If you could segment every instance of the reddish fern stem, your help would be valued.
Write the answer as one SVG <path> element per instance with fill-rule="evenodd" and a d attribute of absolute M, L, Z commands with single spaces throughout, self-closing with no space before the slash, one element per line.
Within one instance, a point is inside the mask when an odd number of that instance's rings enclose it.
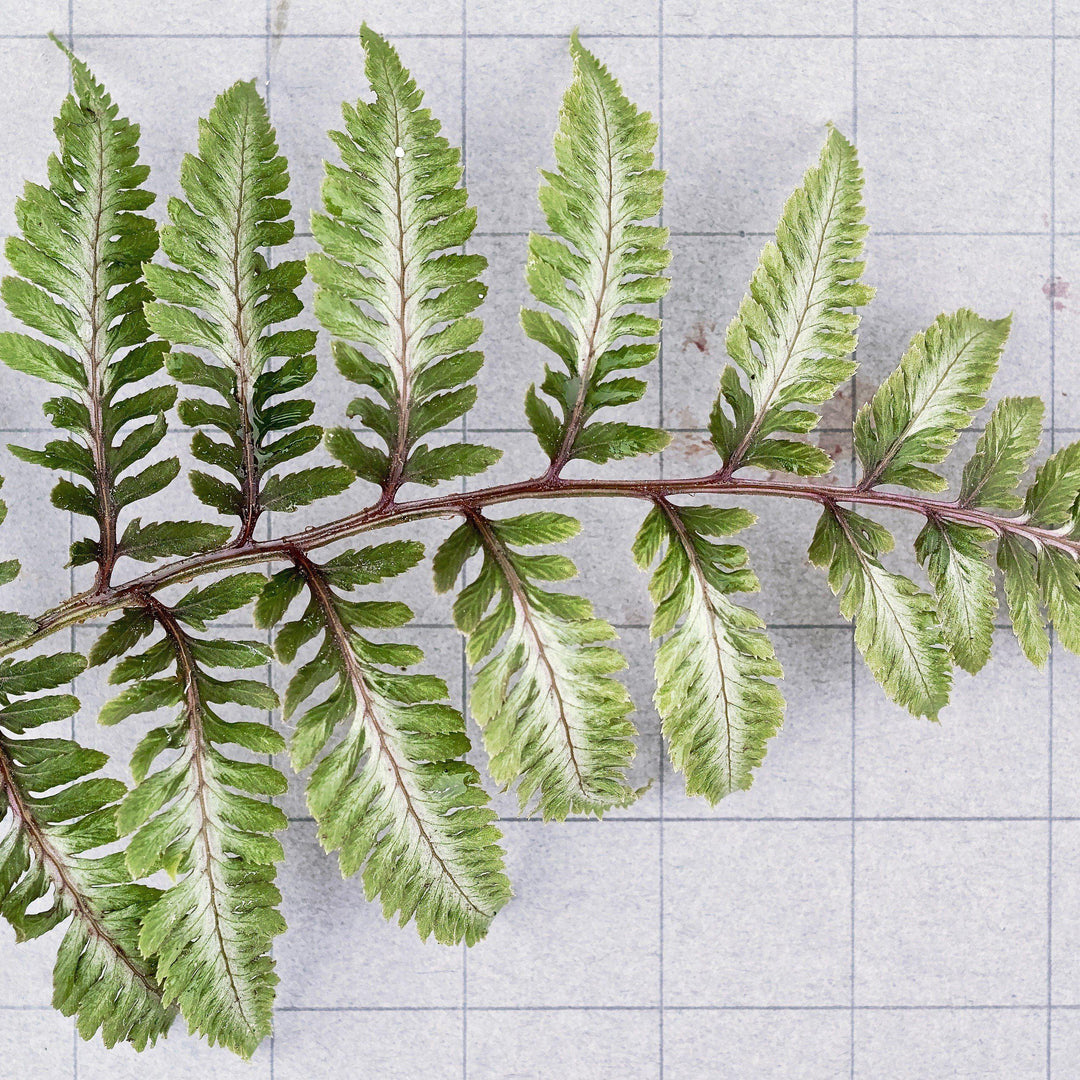
<path fill-rule="evenodd" d="M 0 648 L 0 657 L 13 654 L 62 629 L 122 607 L 143 604 L 145 595 L 209 572 L 278 560 L 292 561 L 297 551 L 307 552 L 365 532 L 427 518 L 467 514 L 482 508 L 516 500 L 579 497 L 637 498 L 651 501 L 679 496 L 716 495 L 727 497 L 761 496 L 797 499 L 832 506 L 843 503 L 899 509 L 938 519 L 987 528 L 997 535 L 1014 534 L 1040 547 L 1054 547 L 1080 559 L 1080 542 L 1053 530 L 1032 526 L 1020 518 L 1009 518 L 983 510 L 915 495 L 824 484 L 731 478 L 715 473 L 702 477 L 647 480 L 591 480 L 567 479 L 547 474 L 533 479 L 405 502 L 385 497 L 357 513 L 280 538 L 247 542 L 168 563 L 124 583 L 79 593 L 37 617 L 35 631 Z"/>

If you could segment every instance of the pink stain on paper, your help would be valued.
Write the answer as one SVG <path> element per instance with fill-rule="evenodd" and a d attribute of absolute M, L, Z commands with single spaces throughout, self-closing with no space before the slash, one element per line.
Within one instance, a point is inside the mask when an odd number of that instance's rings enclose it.
<path fill-rule="evenodd" d="M 1043 283 L 1042 290 L 1045 296 L 1053 301 L 1054 310 L 1061 311 L 1065 309 L 1064 301 L 1070 297 L 1071 283 L 1060 277 L 1055 277 Z"/>

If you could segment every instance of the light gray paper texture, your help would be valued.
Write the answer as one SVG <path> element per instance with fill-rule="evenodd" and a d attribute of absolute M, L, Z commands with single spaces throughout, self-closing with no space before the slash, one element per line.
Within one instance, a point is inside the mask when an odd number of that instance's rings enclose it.
<path fill-rule="evenodd" d="M 413 928 L 391 926 L 319 850 L 298 781 L 282 801 L 291 819 L 280 878 L 289 930 L 274 946 L 280 982 L 275 1034 L 248 1065 L 181 1032 L 142 1056 L 81 1041 L 49 1004 L 56 936 L 16 948 L 9 926 L 0 927 L 0 1080 L 179 1080 L 199 1076 L 223 1080 L 818 1080 L 1069 1079 L 1080 1075 L 1080 663 L 1058 649 L 1046 672 L 1032 670 L 1002 626 L 991 663 L 976 680 L 961 674 L 939 725 L 913 718 L 887 701 L 864 669 L 821 574 L 806 561 L 813 508 L 760 502 L 749 546 L 786 679 L 787 718 L 752 789 L 710 811 L 661 760 L 652 688 L 648 593 L 628 551 L 642 508 L 613 502 L 578 506 L 586 537 L 574 547 L 585 588 L 620 632 L 642 737 L 633 779 L 654 786 L 628 811 L 546 827 L 498 796 L 516 896 L 473 950 L 420 943 Z M 723 333 L 785 198 L 816 155 L 829 120 L 858 142 L 871 232 L 866 279 L 879 290 L 861 325 L 857 385 L 827 407 L 820 444 L 837 456 L 840 483 L 851 477 L 850 417 L 897 361 L 910 337 L 941 311 L 968 304 L 985 316 L 1015 315 L 995 392 L 1043 395 L 1059 446 L 1080 433 L 1080 0 L 904 0 L 532 0 L 157 0 L 2 0 L 0 17 L 0 234 L 14 229 L 13 205 L 25 179 L 42 180 L 68 72 L 47 31 L 70 40 L 141 129 L 159 216 L 214 95 L 240 77 L 264 86 L 292 176 L 298 255 L 311 249 L 308 221 L 341 99 L 366 94 L 357 30 L 362 19 L 393 40 L 466 160 L 468 186 L 481 215 L 473 247 L 489 257 L 484 370 L 467 434 L 506 451 L 484 483 L 534 474 L 541 462 L 521 409 L 525 387 L 540 376 L 543 354 L 518 328 L 527 232 L 543 226 L 535 198 L 568 72 L 567 36 L 575 26 L 637 101 L 661 118 L 673 286 L 665 302 L 662 361 L 634 418 L 677 432 L 665 459 L 610 467 L 627 475 L 687 475 L 713 469 L 705 424 L 723 361 Z M 24 574 L 4 595 L 34 614 L 83 583 L 64 569 L 70 521 L 48 503 L 49 475 L 5 456 L 9 512 L 0 550 L 23 560 Z M 421 567 L 396 584 L 419 620 L 411 634 L 461 703 L 466 679 L 461 641 Z M 2 442 L 44 442 L 43 385 L 0 372 Z M 100 730 L 94 716 L 107 691 L 99 670 L 78 679 L 77 738 L 112 752 L 121 775 L 139 725 Z M 319 419 L 340 424 L 350 389 L 330 367 L 325 339 L 320 341 Z M 917 522 L 889 518 L 906 568 Z M 291 531 L 315 520 L 304 513 L 264 522 L 271 532 Z M 208 512 L 184 493 L 156 512 Z M 85 650 L 96 631 L 80 627 L 61 643 Z M 415 530 L 429 544 L 448 531 L 439 521 Z M 951 460 L 954 476 L 975 441 L 968 433 Z M 183 452 L 190 435 L 175 429 L 167 450 Z"/>

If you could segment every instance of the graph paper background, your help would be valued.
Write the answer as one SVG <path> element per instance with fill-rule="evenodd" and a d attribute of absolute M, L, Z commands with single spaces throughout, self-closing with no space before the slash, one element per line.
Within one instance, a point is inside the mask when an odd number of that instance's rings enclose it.
<path fill-rule="evenodd" d="M 636 778 L 657 781 L 640 803 L 605 820 L 542 826 L 500 798 L 516 897 L 476 949 L 443 949 L 387 924 L 317 848 L 299 786 L 284 799 L 292 821 L 281 879 L 290 929 L 274 949 L 281 979 L 275 1034 L 249 1066 L 177 1034 L 145 1056 L 84 1043 L 49 1005 L 54 938 L 16 948 L 9 928 L 0 928 L 0 1080 L 124 1080 L 137 1077 L 591 1080 L 1058 1078 L 1080 1077 L 1080 665 L 1059 650 L 1045 673 L 1024 665 L 1007 631 L 978 681 L 962 676 L 939 726 L 914 719 L 887 703 L 854 655 L 850 631 L 804 552 L 814 517 L 807 508 L 765 505 L 750 544 L 764 590 L 755 603 L 770 622 L 787 674 L 788 718 L 753 789 L 710 811 L 662 763 L 651 696 L 647 593 L 627 554 L 639 509 L 580 507 L 591 541 L 575 551 L 589 592 L 621 632 L 642 735 Z M 1014 311 L 1014 329 L 997 392 L 1043 394 L 1059 445 L 1080 428 L 1080 1 L 729 0 L 513 0 L 236 0 L 4 0 L 0 16 L 0 234 L 13 229 L 12 202 L 27 177 L 41 180 L 67 72 L 46 31 L 70 38 L 142 129 L 156 191 L 174 193 L 178 163 L 217 92 L 240 76 L 266 84 L 303 230 L 340 100 L 365 91 L 356 31 L 362 18 L 395 40 L 451 136 L 465 147 L 469 187 L 482 215 L 474 246 L 490 257 L 487 357 L 469 433 L 506 450 L 497 477 L 523 476 L 539 462 L 522 422 L 521 397 L 542 359 L 516 328 L 526 231 L 541 226 L 534 195 L 569 70 L 565 38 L 574 25 L 662 123 L 661 158 L 670 175 L 665 215 L 675 253 L 660 366 L 639 416 L 678 431 L 664 461 L 635 466 L 644 474 L 701 472 L 710 453 L 703 429 L 722 359 L 723 331 L 785 196 L 816 153 L 829 119 L 858 139 L 872 230 L 866 276 L 880 291 L 863 322 L 857 388 L 829 407 L 821 440 L 850 475 L 850 414 L 893 366 L 909 337 L 939 311 L 967 303 L 988 316 Z M 49 477 L 7 458 L 5 551 L 24 558 L 17 602 L 34 612 L 64 596 L 71 524 L 48 504 Z M 467 690 L 460 642 L 421 570 L 402 586 L 419 617 L 413 636 L 461 699 Z M 0 397 L 3 441 L 42 439 L 39 388 L 7 374 Z M 126 759 L 137 733 L 98 730 L 93 712 L 106 693 L 100 677 L 84 677 L 75 734 Z M 346 389 L 331 373 L 321 375 L 323 418 L 340 423 Z M 887 520 L 909 542 L 912 522 Z"/>

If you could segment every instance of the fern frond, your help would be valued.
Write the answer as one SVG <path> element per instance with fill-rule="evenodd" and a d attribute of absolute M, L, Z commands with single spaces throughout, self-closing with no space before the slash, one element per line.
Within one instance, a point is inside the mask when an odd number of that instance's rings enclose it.
<path fill-rule="evenodd" d="M 269 951 L 273 936 L 284 931 L 273 865 L 284 856 L 274 832 L 287 826 L 283 812 L 265 800 L 286 790 L 285 778 L 272 766 L 227 755 L 221 748 L 230 744 L 253 754 L 276 753 L 285 747 L 282 738 L 264 723 L 225 720 L 218 706 L 234 703 L 264 710 L 277 707 L 276 694 L 260 682 L 211 676 L 207 668 L 248 668 L 268 663 L 268 647 L 257 642 L 218 640 L 194 635 L 213 619 L 250 602 L 266 582 L 260 574 L 238 574 L 195 589 L 168 608 L 154 597 L 122 614 L 92 658 L 99 663 L 131 648 L 159 627 L 164 634 L 138 654 L 125 657 L 112 671 L 110 682 L 131 684 L 101 710 L 101 723 L 114 724 L 134 714 L 178 707 L 175 720 L 146 734 L 134 752 L 131 766 L 137 786 L 121 801 L 116 818 L 121 835 L 132 834 L 125 853 L 127 867 L 138 878 L 165 869 L 177 882 L 160 896 L 142 918 L 138 940 L 142 955 L 154 959 L 167 1002 L 177 1002 L 190 1028 L 248 1058 L 271 1028 L 275 976 Z"/>
<path fill-rule="evenodd" d="M 125 393 L 161 369 L 166 345 L 151 339 L 141 305 L 150 296 L 143 279 L 142 263 L 152 257 L 159 243 L 154 222 L 142 213 L 156 197 L 144 187 L 150 168 L 137 164 L 139 127 L 120 117 L 111 97 L 80 60 L 64 49 L 70 60 L 74 87 L 54 124 L 60 153 L 50 159 L 48 188 L 29 182 L 15 209 L 21 235 L 8 238 L 5 250 L 15 276 L 6 277 L 0 290 L 12 315 L 53 342 L 19 333 L 0 333 L 0 358 L 11 367 L 60 386 L 64 392 L 43 406 L 53 425 L 69 434 L 38 449 L 11 446 L 18 458 L 71 475 L 60 480 L 52 493 L 55 506 L 96 521 L 99 537 L 75 540 L 71 550 L 72 565 L 99 564 L 99 585 L 106 585 L 118 555 L 148 560 L 167 555 L 190 555 L 216 546 L 228 536 L 213 526 L 158 524 L 151 540 L 138 518 L 129 522 L 122 536 L 118 534 L 118 514 L 125 508 L 165 488 L 180 471 L 175 456 L 132 472 L 162 441 L 166 431 L 165 414 L 175 402 L 175 389 L 161 385 Z"/>
<path fill-rule="evenodd" d="M 413 919 L 422 938 L 432 935 L 443 944 L 476 943 L 510 895 L 497 828 L 477 771 L 463 759 L 470 747 L 462 715 L 443 700 L 449 696 L 445 683 L 434 676 L 394 672 L 418 664 L 424 654 L 413 645 L 372 642 L 361 632 L 402 626 L 413 614 L 401 603 L 346 600 L 340 593 L 407 571 L 423 557 L 423 546 L 415 542 L 394 542 L 341 554 L 321 566 L 305 558 L 275 575 L 256 609 L 259 626 L 279 622 L 290 602 L 306 588 L 310 599 L 302 617 L 283 626 L 277 636 L 278 657 L 291 663 L 300 647 L 322 634 L 317 653 L 299 668 L 285 692 L 284 713 L 286 721 L 328 682 L 331 689 L 299 717 L 289 749 L 296 769 L 306 768 L 321 754 L 340 725 L 345 727 L 338 741 L 313 769 L 306 795 L 326 851 L 338 851 L 343 877 L 362 869 L 367 899 L 380 898 L 386 919 L 398 915 L 401 926 Z"/>
<path fill-rule="evenodd" d="M 474 675 L 471 699 L 495 780 L 546 821 L 626 807 L 642 794 L 628 783 L 636 737 L 614 629 L 584 597 L 549 587 L 577 573 L 558 549 L 580 530 L 577 519 L 544 510 L 493 520 L 489 507 L 522 499 L 627 497 L 650 502 L 632 553 L 651 578 L 657 709 L 672 764 L 709 803 L 750 785 L 784 716 L 780 666 L 762 620 L 732 594 L 758 589 L 745 547 L 727 541 L 755 520 L 739 507 L 676 505 L 694 496 L 766 496 L 821 504 L 808 558 L 823 569 L 872 675 L 898 705 L 935 720 L 950 696 L 953 665 L 976 673 L 989 660 L 997 602 L 992 552 L 1020 648 L 1036 665 L 1047 661 L 1053 638 L 1080 654 L 1080 442 L 1054 452 L 1020 489 L 1039 441 L 1043 404 L 1031 397 L 1000 400 L 965 467 L 955 499 L 922 496 L 947 487 L 937 469 L 984 404 L 1011 325 L 964 309 L 937 317 L 855 418 L 852 441 L 863 471 L 857 485 L 735 478 L 746 467 L 813 478 L 831 470 L 833 458 L 808 440 L 826 402 L 853 373 L 858 311 L 874 294 L 863 282 L 863 178 L 854 147 L 830 125 L 821 155 L 789 200 L 732 322 L 709 435 L 723 462 L 703 476 L 571 480 L 563 471 L 575 459 L 600 464 L 662 450 L 670 435 L 601 411 L 642 402 L 660 328 L 654 309 L 668 290 L 668 231 L 656 224 L 666 175 L 653 166 L 658 127 L 574 34 L 573 73 L 538 196 L 549 233 L 529 236 L 526 280 L 537 307 L 521 311 L 524 333 L 555 356 L 525 398 L 526 417 L 550 463 L 543 475 L 423 498 L 402 498 L 402 486 L 460 480 L 489 468 L 500 454 L 485 445 L 433 445 L 475 405 L 486 258 L 466 251 L 477 225 L 461 162 L 395 49 L 365 26 L 360 33 L 371 96 L 345 106 L 312 227 L 320 251 L 274 265 L 270 253 L 293 240 L 287 166 L 255 82 L 239 82 L 218 96 L 181 168 L 182 197 L 170 200 L 161 263 L 136 128 L 70 50 L 74 90 L 62 105 L 46 184 L 25 186 L 1 297 L 28 332 L 0 334 L 0 361 L 61 388 L 44 410 L 60 436 L 17 457 L 61 472 L 53 504 L 97 523 L 97 533 L 72 544 L 71 564 L 98 564 L 94 583 L 34 619 L 0 609 L 0 911 L 22 940 L 65 926 L 54 972 L 54 1002 L 84 1036 L 148 1046 L 182 1013 L 192 1030 L 249 1058 L 272 1028 L 275 988 L 274 937 L 285 929 L 275 882 L 286 780 L 265 758 L 286 748 L 270 724 L 234 717 L 235 706 L 270 711 L 279 699 L 263 682 L 238 676 L 270 662 L 269 646 L 211 632 L 216 620 L 254 601 L 256 625 L 275 629 L 276 656 L 293 666 L 282 709 L 321 843 L 389 917 L 447 945 L 478 942 L 511 894 L 495 814 L 475 768 L 465 722 L 442 679 L 415 671 L 423 652 L 388 638 L 414 616 L 406 604 L 357 594 L 418 565 L 423 546 L 401 539 L 316 560 L 312 552 L 366 531 L 456 515 L 461 520 L 432 559 L 436 591 L 449 591 L 478 556 L 452 607 Z M 166 709 L 133 751 L 133 789 L 102 775 L 105 755 L 37 729 L 73 718 L 80 703 L 62 689 L 88 662 L 74 652 L 14 659 L 52 633 L 109 615 L 88 657 L 124 688 L 100 712 L 105 725 Z M 192 488 L 203 502 L 239 525 L 144 521 L 128 509 L 170 485 L 180 463 L 158 458 L 176 389 L 153 385 L 161 368 L 194 391 L 178 412 L 194 428 Z M 295 328 L 305 272 L 340 372 L 360 388 L 345 412 L 354 424 L 324 434 L 303 391 L 316 374 L 314 331 Z M 255 539 L 261 517 L 343 492 L 358 476 L 380 489 L 371 505 L 275 539 Z M 893 534 L 858 511 L 868 506 L 914 513 L 924 525 L 914 544 L 933 594 L 884 564 Z M 178 559 L 114 585 L 117 559 Z M 267 559 L 286 564 L 274 577 L 236 571 Z M 0 587 L 20 572 L 14 559 L 0 562 Z M 310 466 L 322 442 L 338 464 Z"/>
<path fill-rule="evenodd" d="M 852 511 L 829 504 L 823 511 L 808 552 L 811 563 L 827 570 L 829 585 L 840 598 L 841 615 L 855 621 L 855 641 L 873 675 L 891 699 L 917 714 L 934 719 L 947 702 L 951 685 L 951 665 L 932 599 L 905 576 L 886 570 L 877 556 L 892 549 L 893 537 L 881 525 Z"/>
<path fill-rule="evenodd" d="M 564 820 L 571 812 L 602 815 L 605 810 L 633 802 L 640 795 L 626 783 L 626 771 L 635 753 L 635 729 L 628 716 L 634 707 L 624 686 L 609 676 L 627 666 L 619 651 L 605 644 L 617 636 L 608 622 L 594 616 L 591 603 L 583 597 L 541 589 L 536 582 L 567 580 L 578 572 L 569 558 L 558 554 L 525 555 L 518 547 L 565 542 L 581 528 L 575 518 L 545 511 L 495 521 L 475 513 L 444 542 L 434 560 L 437 590 L 447 590 L 470 555 L 483 551 L 482 571 L 460 592 L 453 609 L 456 624 L 468 638 L 467 657 L 474 665 L 499 646 L 499 651 L 476 675 L 470 699 L 472 712 L 483 731 L 492 778 L 506 787 L 517 781 L 518 800 L 523 810 L 534 800 L 544 819 Z"/>
<path fill-rule="evenodd" d="M 923 466 L 943 462 L 963 429 L 970 425 L 974 413 L 983 406 L 1009 332 L 1010 318 L 987 320 L 964 308 L 951 315 L 940 315 L 925 333 L 916 334 L 899 365 L 858 412 L 854 426 L 854 445 L 863 469 L 862 488 L 885 484 L 900 484 L 917 490 L 938 491 L 948 486 L 943 477 Z"/>
<path fill-rule="evenodd" d="M 688 795 L 702 794 L 714 805 L 728 793 L 751 786 L 752 772 L 764 759 L 767 742 L 782 725 L 784 701 L 778 687 L 766 679 L 782 677 L 782 671 L 758 614 L 727 599 L 727 593 L 757 591 L 759 582 L 747 565 L 747 551 L 739 545 L 713 543 L 708 537 L 725 537 L 751 526 L 754 516 L 740 509 L 705 506 L 683 507 L 660 500 L 645 518 L 634 543 L 634 558 L 643 570 L 660 558 L 649 585 L 656 608 L 651 627 L 652 638 L 666 637 L 656 653 L 656 703 L 673 766 L 685 774 Z"/>
<path fill-rule="evenodd" d="M 798 406 L 817 406 L 828 400 L 854 371 L 855 332 L 859 319 L 852 309 L 869 303 L 874 290 L 861 284 L 863 241 L 867 231 L 861 199 L 863 177 L 854 148 L 836 129 L 831 129 L 819 159 L 787 202 L 777 228 L 776 241 L 765 246 L 745 297 L 727 330 L 726 349 L 737 366 L 725 368 L 710 420 L 711 436 L 728 476 L 744 465 L 811 476 L 829 472 L 834 462 L 816 446 L 774 436 L 778 433 L 806 434 L 818 424 L 819 412 Z M 750 386 L 744 387 L 739 368 Z"/>
<path fill-rule="evenodd" d="M 555 139 L 556 172 L 544 172 L 539 199 L 553 237 L 530 234 L 526 277 L 533 296 L 558 314 L 524 308 L 520 317 L 526 334 L 556 354 L 566 371 L 546 367 L 541 389 L 560 408 L 561 419 L 531 386 L 526 399 L 526 418 L 557 473 L 568 460 L 579 458 L 598 463 L 662 450 L 671 438 L 662 430 L 619 422 L 588 423 L 600 409 L 637 402 L 646 391 L 645 381 L 616 373 L 650 364 L 659 352 L 655 342 L 629 344 L 625 339 L 649 339 L 659 334 L 660 320 L 641 311 L 664 297 L 670 282 L 663 274 L 670 261 L 667 229 L 644 223 L 659 213 L 662 204 L 664 173 L 653 168 L 657 126 L 648 113 L 638 110 L 608 71 L 574 34 L 570 42 L 575 76 L 564 97 Z"/>
<path fill-rule="evenodd" d="M 440 124 L 422 104 L 423 95 L 390 44 L 365 26 L 360 33 L 366 56 L 365 70 L 376 100 L 342 105 L 346 131 L 330 133 L 341 154 L 341 166 L 327 162 L 322 197 L 326 213 L 312 215 L 312 230 L 323 251 L 309 256 L 308 267 L 317 287 L 313 309 L 321 324 L 334 336 L 333 352 L 340 372 L 375 394 L 354 399 L 346 410 L 384 441 L 385 451 L 364 442 L 346 428 L 337 429 L 328 436 L 329 451 L 362 478 L 393 492 L 404 482 L 428 484 L 482 472 L 497 460 L 501 452 L 472 443 L 430 447 L 423 438 L 464 415 L 476 401 L 476 386 L 470 382 L 482 365 L 483 354 L 473 349 L 483 326 L 472 314 L 487 294 L 479 276 L 488 264 L 483 256 L 452 251 L 468 242 L 477 219 L 461 181 L 460 151 L 439 134 Z"/>
<path fill-rule="evenodd" d="M 286 512 L 346 489 L 353 477 L 346 468 L 321 466 L 283 475 L 275 470 L 320 445 L 321 428 L 308 424 L 315 404 L 293 394 L 315 376 L 314 331 L 281 328 L 303 310 L 295 291 L 305 277 L 303 260 L 284 260 L 271 267 L 260 249 L 286 245 L 295 234 L 288 200 L 282 197 L 288 186 L 287 162 L 278 150 L 266 107 L 253 82 L 238 82 L 219 96 L 206 119 L 200 121 L 198 154 L 185 156 L 180 175 L 186 198 L 169 201 L 170 225 L 162 229 L 162 247 L 175 266 L 146 265 L 147 281 L 157 301 L 146 305 L 146 317 L 155 332 L 176 346 L 196 347 L 200 354 L 174 351 L 167 360 L 170 374 L 183 383 L 213 392 L 217 400 L 187 399 L 178 406 L 182 421 L 199 429 L 191 444 L 195 458 L 227 474 L 228 480 L 199 470 L 190 475 L 197 497 L 222 514 L 240 518 L 238 540 L 250 539 L 262 512 Z M 209 436 L 207 429 L 223 432 L 224 441 Z"/>

